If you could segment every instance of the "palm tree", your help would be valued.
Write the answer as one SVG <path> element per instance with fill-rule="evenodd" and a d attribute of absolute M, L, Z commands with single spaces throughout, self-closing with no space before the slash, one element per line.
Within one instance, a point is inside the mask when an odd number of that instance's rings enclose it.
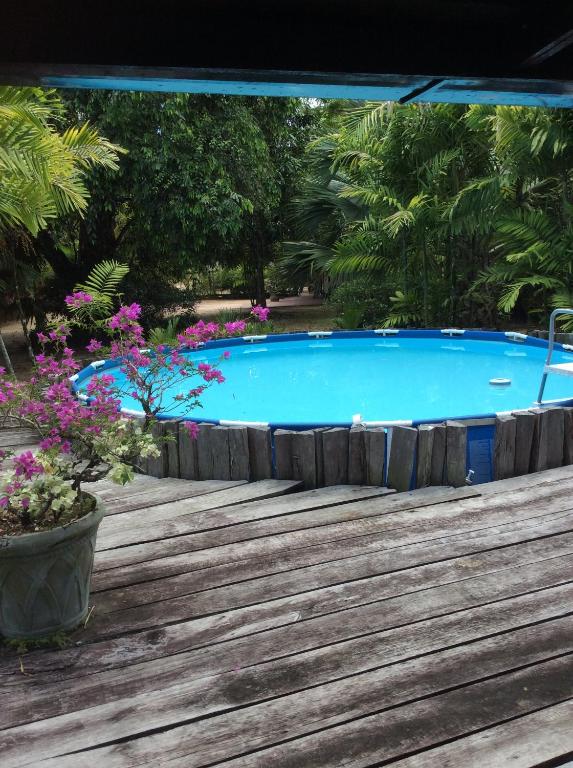
<path fill-rule="evenodd" d="M 58 123 L 63 116 L 63 107 L 55 92 L 34 88 L 0 87 L 0 269 L 6 274 L 5 281 L 13 291 L 30 353 L 33 357 L 22 300 L 25 281 L 33 285 L 35 262 L 31 238 L 58 217 L 70 213 L 83 213 L 87 205 L 88 193 L 85 183 L 85 177 L 92 167 L 99 166 L 113 170 L 117 168 L 119 154 L 122 150 L 102 137 L 88 123 L 59 132 Z M 14 373 L 3 343 L 0 339 L 0 348 L 9 370 Z"/>
<path fill-rule="evenodd" d="M 310 165 L 330 174 L 327 186 L 306 183 L 296 212 L 302 224 L 319 220 L 317 214 L 327 214 L 331 227 L 314 226 L 313 238 L 298 249 L 290 243 L 286 268 L 310 264 L 341 280 L 360 273 L 394 287 L 383 324 L 448 322 L 497 323 L 498 311 L 505 314 L 518 308 L 541 312 L 573 296 L 573 203 L 573 116 L 566 111 L 500 106 L 413 105 L 409 106 L 368 103 L 348 106 L 338 119 L 338 128 L 309 148 Z M 352 202 L 355 215 L 346 215 L 341 203 Z"/>

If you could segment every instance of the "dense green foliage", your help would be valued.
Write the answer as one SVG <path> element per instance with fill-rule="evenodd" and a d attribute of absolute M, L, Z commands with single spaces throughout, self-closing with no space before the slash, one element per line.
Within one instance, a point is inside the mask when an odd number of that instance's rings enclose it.
<path fill-rule="evenodd" d="M 126 300 L 135 300 L 142 304 L 147 323 L 159 323 L 165 311 L 178 307 L 192 309 L 194 294 L 189 276 L 204 271 L 206 266 L 239 266 L 243 274 L 242 282 L 253 301 L 264 302 L 263 270 L 277 250 L 277 244 L 288 235 L 282 211 L 298 179 L 301 159 L 316 118 L 307 103 L 294 99 L 266 99 L 170 94 L 80 91 L 61 92 L 71 124 L 88 120 L 126 150 L 117 173 L 94 172 L 89 179 L 90 202 L 83 220 L 76 217 L 65 219 L 37 244 L 56 275 L 55 301 L 60 301 L 61 287 L 69 288 L 102 259 L 116 259 L 131 267 L 125 288 Z"/>
<path fill-rule="evenodd" d="M 572 264 L 573 115 L 569 112 L 528 108 L 445 105 L 398 105 L 368 103 L 337 110 L 329 131 L 308 146 L 308 175 L 293 206 L 299 241 L 286 243 L 283 267 L 288 271 L 305 274 L 308 279 L 350 282 L 345 289 L 344 308 L 362 307 L 365 321 L 394 325 L 437 325 L 441 324 L 496 325 L 500 322 L 534 320 L 557 304 L 572 304 Z M 371 292 L 376 285 L 380 307 L 373 318 Z M 365 286 L 358 276 L 367 276 L 369 291 Z"/>
<path fill-rule="evenodd" d="M 1 87 L 0 92 L 0 285 L 5 303 L 13 303 L 17 307 L 24 333 L 29 341 L 26 319 L 37 299 L 42 282 L 43 260 L 36 252 L 33 239 L 60 217 L 80 216 L 87 207 L 88 192 L 86 182 L 87 175 L 99 167 L 107 172 L 118 168 L 120 148 L 112 144 L 87 123 L 65 125 L 62 103 L 54 92 L 33 88 Z M 11 371 L 11 365 L 0 336 L 0 347 L 7 366 Z"/>

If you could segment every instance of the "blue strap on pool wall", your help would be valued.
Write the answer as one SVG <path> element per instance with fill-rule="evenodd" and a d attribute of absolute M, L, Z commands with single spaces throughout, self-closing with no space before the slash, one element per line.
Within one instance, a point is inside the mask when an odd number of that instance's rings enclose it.
<path fill-rule="evenodd" d="M 493 479 L 493 458 L 495 430 L 495 425 L 476 425 L 467 427 L 467 450 L 466 467 L 467 471 L 473 470 L 472 484 L 479 484 L 489 482 Z"/>

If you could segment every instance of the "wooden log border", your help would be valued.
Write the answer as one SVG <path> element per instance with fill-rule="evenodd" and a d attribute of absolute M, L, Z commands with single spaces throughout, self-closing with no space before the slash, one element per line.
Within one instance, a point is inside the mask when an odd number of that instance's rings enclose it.
<path fill-rule="evenodd" d="M 467 449 L 467 429 L 476 426 L 495 426 L 492 456 L 492 480 L 503 479 L 573 463 L 573 407 L 547 407 L 505 413 L 493 418 L 450 421 L 415 426 L 375 427 L 357 425 L 350 428 L 322 428 L 300 431 L 277 429 L 259 426 L 217 426 L 210 424 L 199 425 L 199 437 L 194 441 L 190 437 L 182 421 L 162 421 L 154 425 L 154 434 L 164 440 L 159 458 L 146 461 L 144 468 L 150 475 L 196 480 L 257 480 L 270 478 L 303 480 L 306 489 L 342 484 L 361 485 L 386 485 L 400 491 L 435 485 L 461 486 L 468 482 Z"/>

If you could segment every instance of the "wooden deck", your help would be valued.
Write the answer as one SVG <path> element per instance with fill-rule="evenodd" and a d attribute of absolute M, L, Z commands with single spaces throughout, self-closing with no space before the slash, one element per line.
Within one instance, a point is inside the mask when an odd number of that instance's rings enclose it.
<path fill-rule="evenodd" d="M 381 488 L 337 487 L 299 493 L 291 481 L 267 481 L 251 484 L 140 479 L 125 489 L 99 484 L 110 511 L 100 530 L 91 614 L 87 626 L 67 649 L 34 651 L 22 656 L 5 649 L 0 657 L 0 765 L 5 768 L 28 765 L 58 768 L 124 768 L 143 765 L 191 768 L 223 764 L 227 768 L 367 766 L 495 768 L 564 765 L 573 755 L 573 468 L 564 468 L 474 488 L 427 490 L 389 495 Z"/>

